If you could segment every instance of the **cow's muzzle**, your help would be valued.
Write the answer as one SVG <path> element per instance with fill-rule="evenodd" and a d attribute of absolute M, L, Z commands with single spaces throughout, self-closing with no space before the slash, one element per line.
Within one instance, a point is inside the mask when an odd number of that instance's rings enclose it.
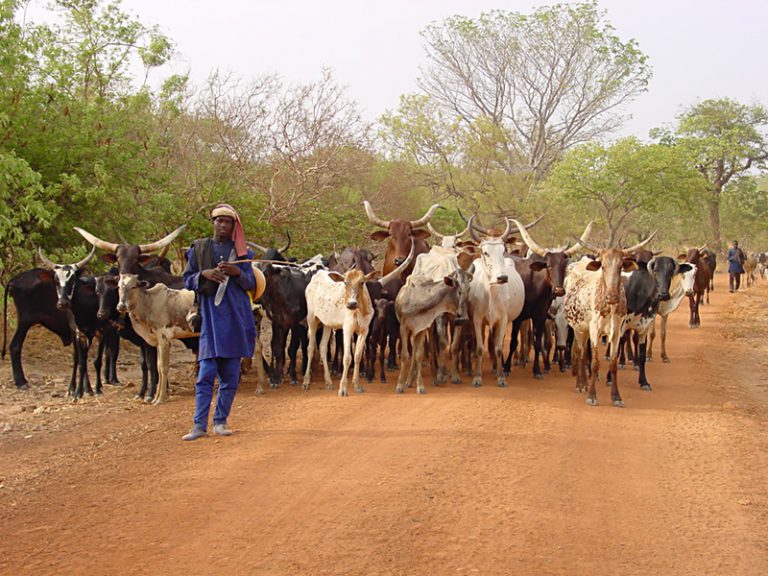
<path fill-rule="evenodd" d="M 64 300 L 60 299 L 61 300 L 58 300 L 56 305 L 58 310 L 66 310 L 70 309 L 72 303 L 68 300 Z"/>
<path fill-rule="evenodd" d="M 497 284 L 504 284 L 508 282 L 508 276 L 506 275 L 499 275 L 501 276 L 497 276 L 496 281 Z"/>
<path fill-rule="evenodd" d="M 104 320 L 108 319 L 110 313 L 100 310 L 97 313 L 97 318 L 100 320 Z"/>
<path fill-rule="evenodd" d="M 687 290 L 685 293 L 686 296 L 689 297 L 693 297 L 694 295 L 694 291 L 692 290 Z"/>
<path fill-rule="evenodd" d="M 565 294 L 565 289 L 562 287 L 554 287 L 553 290 L 553 295 L 556 297 L 564 296 Z"/>
<path fill-rule="evenodd" d="M 395 257 L 394 262 L 396 266 L 400 266 L 406 259 L 406 257 Z"/>
<path fill-rule="evenodd" d="M 125 314 L 127 311 L 127 307 L 125 304 L 121 303 L 120 302 L 117 306 L 117 311 L 121 314 Z"/>
<path fill-rule="evenodd" d="M 351 310 L 356 310 L 358 307 L 358 302 L 356 301 L 349 301 L 348 303 L 347 301 L 346 307 Z"/>

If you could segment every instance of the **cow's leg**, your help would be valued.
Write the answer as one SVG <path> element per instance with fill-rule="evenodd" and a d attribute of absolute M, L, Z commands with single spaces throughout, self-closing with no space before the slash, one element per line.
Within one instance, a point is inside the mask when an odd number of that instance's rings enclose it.
<path fill-rule="evenodd" d="M 298 385 L 297 366 L 297 356 L 298 350 L 305 340 L 306 336 L 306 328 L 300 325 L 294 325 L 291 329 L 291 338 L 289 348 L 289 369 L 288 369 L 291 385 Z"/>
<path fill-rule="evenodd" d="M 358 334 L 357 342 L 355 348 L 354 357 L 353 382 L 356 393 L 364 393 L 364 388 L 360 381 L 360 372 L 361 364 L 367 338 L 367 330 L 361 330 Z"/>
<path fill-rule="evenodd" d="M 104 358 L 104 354 L 106 347 L 106 334 L 102 333 L 98 344 L 96 353 L 93 364 L 96 375 L 96 387 L 97 393 L 100 393 L 102 385 L 101 370 Z M 107 370 L 105 370 L 104 379 L 107 380 L 108 376 Z M 107 357 L 107 364 L 109 364 L 109 360 Z"/>
<path fill-rule="evenodd" d="M 257 383 L 256 394 L 261 395 L 265 393 L 264 385 L 265 377 L 263 354 L 261 339 L 257 335 L 255 342 L 253 361 L 255 365 L 257 376 Z M 304 358 L 306 361 L 306 354 L 304 354 Z"/>
<path fill-rule="evenodd" d="M 146 348 L 147 352 L 147 364 L 150 375 L 148 395 L 146 389 L 141 391 L 137 399 L 143 399 L 145 402 L 149 402 L 153 401 L 157 394 L 157 390 L 160 378 L 160 373 L 158 361 L 158 348 L 147 344 Z"/>
<path fill-rule="evenodd" d="M 537 320 L 534 326 L 534 350 L 533 373 L 533 377 L 536 379 L 543 379 L 543 375 L 541 369 L 539 360 L 542 353 L 542 341 L 544 334 L 544 323 Z M 548 353 L 545 357 L 545 361 L 546 371 L 549 372 L 549 364 Z"/>
<path fill-rule="evenodd" d="M 147 344 L 140 345 L 140 365 L 142 376 L 140 391 L 137 394 L 136 398 L 142 398 L 146 392 L 147 388 L 149 375 L 147 359 Z"/>
<path fill-rule="evenodd" d="M 415 378 L 417 386 L 416 386 L 418 394 L 424 394 L 425 390 L 423 382 L 421 366 L 424 355 L 424 349 L 425 339 L 427 331 L 423 331 L 413 337 L 413 357 L 412 364 L 416 367 L 412 378 Z"/>
<path fill-rule="evenodd" d="M 689 299 L 690 314 L 689 321 L 689 328 L 696 328 L 695 319 L 696 300 L 695 300 L 696 296 L 695 294 L 688 297 Z"/>
<path fill-rule="evenodd" d="M 507 322 L 507 317 L 505 313 L 496 327 L 493 344 L 494 356 L 496 359 L 496 367 L 497 385 L 500 387 L 506 387 L 507 385 L 503 365 L 503 344 Z"/>
<path fill-rule="evenodd" d="M 387 369 L 392 370 L 398 370 L 397 359 L 397 348 L 398 338 L 401 331 L 399 323 L 396 319 L 389 318 L 387 322 L 387 335 L 389 350 L 387 365 Z"/>
<path fill-rule="evenodd" d="M 343 333 L 337 330 L 335 331 L 334 344 L 334 351 L 332 363 L 331 368 L 332 374 L 337 375 L 341 373 L 341 365 L 343 346 Z"/>
<path fill-rule="evenodd" d="M 567 326 L 567 331 L 565 351 L 565 361 L 566 369 L 571 367 L 572 365 L 571 351 L 573 346 L 575 335 L 573 328 L 571 326 Z"/>
<path fill-rule="evenodd" d="M 645 335 L 639 338 L 638 351 L 639 382 L 641 389 L 650 391 L 652 388 L 646 377 L 646 355 L 647 339 Z"/>
<path fill-rule="evenodd" d="M 410 350 L 408 344 L 408 334 L 405 324 L 401 323 L 400 332 L 400 340 L 402 344 L 401 356 L 400 357 L 400 371 L 398 376 L 398 380 L 396 388 L 396 393 L 403 393 L 406 386 L 409 382 L 409 376 L 412 368 L 410 360 Z"/>
<path fill-rule="evenodd" d="M 72 368 L 69 386 L 68 385 L 67 396 L 72 398 L 73 402 L 77 400 L 76 395 L 76 387 L 78 368 L 79 356 L 77 343 L 76 338 L 72 345 Z"/>
<path fill-rule="evenodd" d="M 153 402 L 154 406 L 160 404 L 166 401 L 168 397 L 169 382 L 168 380 L 170 360 L 170 342 L 165 336 L 160 336 L 158 339 L 157 353 L 158 351 L 158 366 L 159 378 L 157 394 Z"/>
<path fill-rule="evenodd" d="M 303 386 L 303 390 L 309 390 L 311 378 L 311 373 L 312 361 L 315 349 L 317 345 L 316 342 L 316 334 L 318 323 L 313 315 L 308 315 L 307 319 L 308 331 L 308 343 L 306 367 L 304 371 Z M 323 334 L 324 336 L 328 329 L 323 329 Z"/>
<path fill-rule="evenodd" d="M 484 336 L 483 331 L 482 322 L 479 318 L 474 321 L 475 347 L 475 354 L 474 354 L 476 365 L 474 368 L 474 375 L 472 383 L 472 387 L 480 387 L 482 384 L 482 373 L 483 351 L 484 353 L 483 344 Z"/>
<path fill-rule="evenodd" d="M 447 319 L 443 314 L 436 319 L 437 339 L 436 337 L 437 355 L 437 376 L 433 379 L 437 385 L 441 385 L 445 383 L 447 379 L 447 356 L 448 340 L 447 333 L 449 324 Z"/>
<path fill-rule="evenodd" d="M 517 319 L 512 322 L 511 336 L 508 356 L 504 360 L 504 371 L 508 376 L 511 372 L 511 366 L 514 354 L 517 348 L 520 332 L 520 327 L 521 321 Z"/>
<path fill-rule="evenodd" d="M 13 379 L 15 384 L 18 389 L 25 390 L 29 389 L 28 382 L 23 371 L 21 357 L 23 344 L 31 325 L 24 323 L 19 323 L 10 343 L 9 349 L 11 360 Z"/>
<path fill-rule="evenodd" d="M 380 380 L 382 383 L 386 383 L 386 379 L 385 368 L 386 362 L 385 358 L 386 354 L 386 334 L 379 334 L 376 340 L 377 344 L 376 345 L 378 349 L 380 372 Z"/>
<path fill-rule="evenodd" d="M 320 343 L 319 353 L 323 367 L 324 381 L 327 390 L 332 390 L 333 386 L 331 375 L 331 371 L 329 366 L 328 353 L 329 343 L 333 330 L 327 326 L 323 326 L 323 332 Z"/>
<path fill-rule="evenodd" d="M 458 371 L 459 356 L 461 352 L 462 338 L 462 325 L 454 325 L 453 334 L 450 350 L 451 366 L 451 381 L 455 384 L 459 384 L 462 382 Z"/>
<path fill-rule="evenodd" d="M 272 372 L 270 376 L 270 387 L 274 389 L 278 387 L 283 381 L 284 376 L 285 356 L 286 344 L 289 330 L 278 322 L 273 322 L 272 327 L 271 349 L 272 353 Z"/>
<path fill-rule="evenodd" d="M 551 364 L 555 359 L 553 352 L 553 326 L 550 320 L 545 320 L 542 326 L 542 331 L 540 341 L 541 342 L 540 347 L 542 351 L 543 361 L 543 373 L 551 373 Z"/>
<path fill-rule="evenodd" d="M 655 317 L 650 327 L 647 345 L 646 352 L 646 362 L 652 362 L 653 358 L 652 350 L 654 341 L 656 336 L 656 319 Z"/>
<path fill-rule="evenodd" d="M 667 323 L 668 317 L 666 316 L 662 316 L 661 321 L 661 332 L 660 336 L 661 344 L 661 355 L 662 361 L 666 363 L 672 362 L 667 353 L 666 348 Z"/>
<path fill-rule="evenodd" d="M 352 354 L 351 349 L 352 345 L 353 333 L 354 328 L 350 325 L 345 325 L 342 331 L 343 343 L 342 372 L 338 394 L 340 397 L 348 395 L 347 386 L 349 367 L 352 361 Z M 355 371 L 359 371 L 359 365 L 355 365 Z"/>

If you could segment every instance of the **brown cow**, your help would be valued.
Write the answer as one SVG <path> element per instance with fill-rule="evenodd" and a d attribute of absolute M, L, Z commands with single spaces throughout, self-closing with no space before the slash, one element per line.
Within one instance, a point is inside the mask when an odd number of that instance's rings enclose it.
<path fill-rule="evenodd" d="M 403 274 L 403 280 L 411 273 L 418 255 L 429 252 L 430 248 L 426 241 L 430 234 L 429 230 L 417 229 L 427 224 L 437 209 L 442 208 L 439 204 L 432 205 L 426 213 L 420 219 L 411 221 L 407 220 L 393 220 L 385 221 L 376 216 L 369 202 L 363 201 L 367 216 L 372 223 L 384 229 L 371 233 L 371 239 L 378 241 L 388 239 L 382 273 L 386 276 L 406 259 L 411 250 L 412 242 L 415 247 L 414 256 L 410 265 Z"/>
<path fill-rule="evenodd" d="M 699 306 L 706 292 L 708 291 L 712 277 L 712 271 L 709 263 L 708 254 L 705 250 L 706 244 L 702 247 L 688 249 L 686 253 L 678 255 L 681 261 L 690 263 L 696 265 L 696 273 L 694 283 L 694 291 L 693 295 L 689 296 L 690 313 L 689 328 L 696 328 L 700 326 Z"/>

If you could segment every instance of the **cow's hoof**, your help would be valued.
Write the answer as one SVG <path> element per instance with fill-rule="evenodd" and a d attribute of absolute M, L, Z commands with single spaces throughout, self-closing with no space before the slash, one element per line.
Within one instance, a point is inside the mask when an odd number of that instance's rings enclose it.
<path fill-rule="evenodd" d="M 144 397 L 139 394 L 137 394 L 132 398 L 136 401 L 141 402 L 144 400 Z"/>
<path fill-rule="evenodd" d="M 277 383 L 271 382 L 270 383 L 270 389 L 276 389 L 280 386 Z"/>
<path fill-rule="evenodd" d="M 420 394 L 425 394 L 425 392 L 426 392 L 424 387 L 418 387 L 417 389 L 417 393 Z"/>
<path fill-rule="evenodd" d="M 404 393 L 404 389 L 403 386 L 398 385 L 396 388 L 396 393 L 398 394 L 402 394 Z"/>
<path fill-rule="evenodd" d="M 624 369 L 626 368 L 626 364 L 624 363 L 619 363 L 618 368 L 623 370 Z"/>
<path fill-rule="evenodd" d="M 148 396 L 143 399 L 144 403 L 151 404 L 149 403 L 154 403 L 154 397 L 150 396 Z"/>
<path fill-rule="evenodd" d="M 330 383 L 325 383 L 327 384 L 325 386 L 328 391 L 333 390 L 334 387 L 332 382 Z"/>
<path fill-rule="evenodd" d="M 263 388 L 259 388 L 256 390 L 256 394 L 259 395 L 263 395 L 265 394 L 265 390 Z"/>
<path fill-rule="evenodd" d="M 302 387 L 304 391 L 308 391 L 310 387 L 310 386 L 309 382 L 304 382 L 302 386 Z"/>
<path fill-rule="evenodd" d="M 338 394 L 339 397 L 344 397 L 348 396 L 348 393 L 346 389 L 339 389 Z"/>
<path fill-rule="evenodd" d="M 385 377 L 381 377 L 383 378 L 380 378 L 380 382 L 382 383 L 386 383 L 387 381 Z"/>
<path fill-rule="evenodd" d="M 613 400 L 612 403 L 614 407 L 622 408 L 624 407 L 624 403 L 623 401 L 619 399 L 620 400 Z"/>
<path fill-rule="evenodd" d="M 641 389 L 647 391 L 652 391 L 652 385 L 651 387 L 650 383 L 647 382 L 645 383 L 641 383 L 640 386 Z"/>
<path fill-rule="evenodd" d="M 597 399 L 595 398 L 587 398 L 586 400 L 586 404 L 592 406 L 597 406 L 598 404 Z"/>
<path fill-rule="evenodd" d="M 355 392 L 358 393 L 364 393 L 365 391 L 364 387 L 363 386 L 359 386 L 355 388 Z"/>
<path fill-rule="evenodd" d="M 534 379 L 541 380 L 545 379 L 544 378 L 543 374 L 534 374 Z"/>
<path fill-rule="evenodd" d="M 665 357 L 662 359 L 663 363 L 671 363 L 671 359 L 667 357 Z"/>
<path fill-rule="evenodd" d="M 473 380 L 472 385 L 473 387 L 478 388 L 482 386 L 482 382 L 481 379 L 477 378 Z"/>
<path fill-rule="evenodd" d="M 461 378 L 452 378 L 452 380 L 451 380 L 453 384 L 462 384 L 463 382 Z"/>
<path fill-rule="evenodd" d="M 504 388 L 507 387 L 507 384 L 505 380 L 503 379 L 499 379 L 497 382 L 498 387 Z"/>
<path fill-rule="evenodd" d="M 387 370 L 394 371 L 399 369 L 398 365 L 395 363 L 388 363 L 386 367 Z"/>
<path fill-rule="evenodd" d="M 290 385 L 293 386 L 297 386 L 298 384 L 298 380 L 294 378 L 293 377 L 290 381 Z"/>

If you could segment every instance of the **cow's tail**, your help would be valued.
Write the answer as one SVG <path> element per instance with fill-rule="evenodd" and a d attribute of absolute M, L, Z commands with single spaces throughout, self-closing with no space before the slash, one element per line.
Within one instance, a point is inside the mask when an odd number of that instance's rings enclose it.
<path fill-rule="evenodd" d="M 4 361 L 6 353 L 7 329 L 7 302 L 10 284 L 10 282 L 4 286 L 4 312 L 3 337 L 2 354 L 1 356 Z"/>

